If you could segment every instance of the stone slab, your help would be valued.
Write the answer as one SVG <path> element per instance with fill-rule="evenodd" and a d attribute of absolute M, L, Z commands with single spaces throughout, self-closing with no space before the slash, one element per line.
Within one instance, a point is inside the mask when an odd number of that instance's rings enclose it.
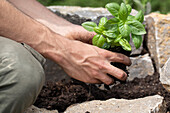
<path fill-rule="evenodd" d="M 150 57 L 149 58 L 149 54 L 144 54 L 146 55 L 143 55 L 135 57 L 130 57 L 132 63 L 131 66 L 130 66 L 127 68 L 129 73 L 129 76 L 127 80 L 130 81 L 131 81 L 135 78 L 144 78 L 148 75 L 150 75 L 150 76 L 154 74 L 154 69 L 152 61 Z"/>
<path fill-rule="evenodd" d="M 86 102 L 79 104 L 68 107 L 64 113 L 165 113 L 166 109 L 163 107 L 165 107 L 163 99 L 164 98 L 158 95 L 154 95 L 156 96 L 150 96 L 148 97 L 131 100 L 119 99 L 111 99 L 104 101 L 96 100 L 88 102 Z"/>
<path fill-rule="evenodd" d="M 160 76 L 160 80 L 166 90 L 170 92 L 170 58 L 169 58 L 162 69 L 161 68 Z"/>
<path fill-rule="evenodd" d="M 160 72 L 160 70 L 163 66 L 170 56 L 170 14 L 166 15 L 154 13 L 152 13 L 146 16 L 145 15 L 146 20 L 147 32 L 148 30 L 147 39 L 147 46 L 151 55 L 155 62 L 157 71 Z"/>

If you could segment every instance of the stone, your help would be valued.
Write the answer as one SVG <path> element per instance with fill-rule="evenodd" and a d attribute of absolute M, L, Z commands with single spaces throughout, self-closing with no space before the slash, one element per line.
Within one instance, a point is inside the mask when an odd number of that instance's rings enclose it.
<path fill-rule="evenodd" d="M 46 82 L 49 81 L 60 81 L 65 80 L 65 82 L 69 82 L 71 78 L 72 77 L 68 76 L 60 66 L 51 60 L 47 59 L 46 64 L 45 62 L 44 68 L 46 76 Z"/>
<path fill-rule="evenodd" d="M 166 111 L 164 102 L 163 97 L 159 96 L 160 95 L 157 95 L 153 96 L 148 96 L 148 97 L 131 100 L 119 99 L 114 99 L 114 98 L 104 101 L 96 100 L 88 102 L 86 102 L 79 104 L 73 105 L 67 108 L 65 112 L 63 113 L 165 113 Z"/>
<path fill-rule="evenodd" d="M 166 90 L 170 92 L 170 58 L 169 58 L 161 70 L 160 75 L 160 80 L 163 85 L 163 86 Z"/>
<path fill-rule="evenodd" d="M 26 109 L 24 113 L 58 113 L 58 111 L 56 110 L 49 110 L 42 108 L 37 108 L 36 106 L 32 105 L 32 106 Z"/>
<path fill-rule="evenodd" d="M 152 58 L 154 61 L 156 65 L 157 72 L 160 72 L 160 70 L 163 66 L 170 56 L 170 14 L 166 15 L 154 13 L 148 14 L 150 15 L 145 16 L 146 21 L 147 31 L 148 31 L 146 39 L 147 45 L 148 48 Z"/>
<path fill-rule="evenodd" d="M 150 59 L 149 54 L 144 54 L 146 55 L 142 55 L 135 57 L 130 57 L 132 63 L 131 66 L 127 67 L 129 74 L 129 76 L 127 80 L 130 81 L 132 81 L 135 77 L 140 78 L 144 78 L 148 75 L 150 75 L 150 76 L 154 74 L 154 69 L 151 58 Z"/>
<path fill-rule="evenodd" d="M 48 6 L 50 7 L 46 7 L 54 13 L 64 18 L 72 23 L 80 25 L 84 22 L 87 21 L 92 21 L 98 24 L 100 19 L 100 18 L 104 16 L 108 18 L 109 19 L 114 17 L 108 12 L 106 8 L 96 8 L 84 7 L 84 8 L 76 6 Z M 143 43 L 142 46 L 139 48 L 137 50 L 131 40 L 130 44 L 132 45 L 132 51 L 131 55 L 137 55 L 141 54 L 141 53 L 143 49 Z M 137 13 L 137 11 L 133 9 L 132 10 L 131 15 L 136 15 Z"/>

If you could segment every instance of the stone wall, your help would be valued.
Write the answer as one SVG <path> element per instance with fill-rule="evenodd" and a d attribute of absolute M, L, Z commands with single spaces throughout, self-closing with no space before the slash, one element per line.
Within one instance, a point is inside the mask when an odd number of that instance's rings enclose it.
<path fill-rule="evenodd" d="M 146 16 L 145 15 L 146 20 L 147 30 L 148 30 L 147 39 L 147 46 L 149 50 L 151 56 L 155 62 L 157 71 L 160 72 L 160 70 L 163 66 L 170 56 L 170 14 L 166 15 L 159 14 L 155 13 L 153 13 Z"/>

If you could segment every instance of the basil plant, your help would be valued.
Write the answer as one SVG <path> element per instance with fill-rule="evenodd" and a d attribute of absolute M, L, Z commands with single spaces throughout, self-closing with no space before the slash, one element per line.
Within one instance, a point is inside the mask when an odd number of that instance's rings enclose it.
<path fill-rule="evenodd" d="M 135 16 L 130 15 L 132 9 L 130 5 L 128 4 L 126 5 L 123 3 L 120 5 L 116 3 L 109 3 L 104 6 L 108 9 L 107 10 L 115 17 L 108 20 L 106 17 L 102 17 L 98 25 L 96 23 L 92 22 L 84 22 L 82 25 L 85 29 L 91 32 L 95 32 L 98 34 L 94 36 L 92 40 L 92 44 L 101 48 L 107 49 L 112 48 L 116 46 L 122 46 L 123 49 L 127 51 L 131 51 L 131 46 L 129 43 L 130 39 L 130 35 L 131 37 L 133 42 L 137 50 L 140 47 L 143 41 L 142 39 L 142 35 L 147 33 L 146 32 L 144 26 L 142 23 L 144 20 L 144 15 L 142 11 L 139 11 L 137 15 Z"/>

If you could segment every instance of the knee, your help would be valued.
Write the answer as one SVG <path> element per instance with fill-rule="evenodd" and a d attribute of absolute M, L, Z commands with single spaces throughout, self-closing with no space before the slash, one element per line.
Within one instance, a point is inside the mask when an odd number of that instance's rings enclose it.
<path fill-rule="evenodd" d="M 17 82 L 17 83 L 22 84 L 22 83 L 26 85 L 27 84 L 28 84 L 27 88 L 30 87 L 35 87 L 36 84 L 44 81 L 44 71 L 42 66 L 40 62 L 24 47 L 19 43 L 12 41 L 7 41 L 9 42 L 4 44 L 0 44 L 1 45 L 0 50 L 0 60 L 1 64 L 0 65 L 4 67 L 6 72 L 9 74 L 8 72 L 10 72 L 11 77 L 13 75 Z"/>
<path fill-rule="evenodd" d="M 8 102 L 10 106 L 12 102 L 13 104 L 14 109 L 19 109 L 16 107 L 23 105 L 23 109 L 24 109 L 32 104 L 34 104 L 33 103 L 38 95 L 43 85 L 45 78 L 44 70 L 43 69 L 39 61 L 26 49 L 20 44 L 19 43 L 11 42 L 13 43 L 4 44 L 0 44 L 0 77 L 1 75 L 0 82 L 0 86 L 1 86 L 5 87 L 4 96 L 5 97 L 1 96 L 0 100 L 2 99 L 6 100 L 6 96 L 9 97 L 10 97 L 10 103 L 8 99 Z M 7 108 L 9 107 L 7 104 Z"/>

